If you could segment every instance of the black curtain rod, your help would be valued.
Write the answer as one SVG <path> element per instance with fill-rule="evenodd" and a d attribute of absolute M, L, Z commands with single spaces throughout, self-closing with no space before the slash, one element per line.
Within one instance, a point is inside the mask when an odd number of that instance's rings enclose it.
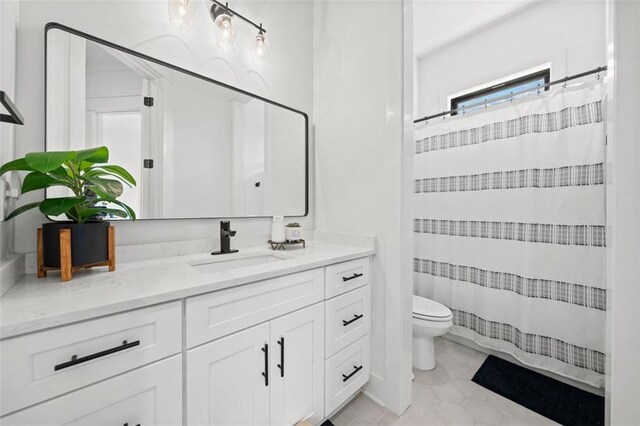
<path fill-rule="evenodd" d="M 228 3 L 224 4 L 219 1 L 215 0 L 211 0 L 211 1 L 224 10 L 226 10 L 232 17 L 236 16 L 241 19 L 253 26 L 257 29 L 262 33 L 266 33 L 266 30 L 262 27 L 262 23 L 261 22 L 259 26 L 252 21 L 236 12 L 230 8 L 228 7 Z"/>
<path fill-rule="evenodd" d="M 538 90 L 544 88 L 561 83 L 565 83 L 572 80 L 584 77 L 590 75 L 599 73 L 607 71 L 607 66 L 602 66 L 592 70 L 566 77 L 538 86 Z M 440 113 L 428 116 L 413 121 L 414 125 L 415 124 L 451 114 L 459 111 L 461 109 L 459 108 L 448 110 Z M 524 89 L 516 92 L 512 92 L 508 95 L 492 99 L 491 102 L 510 98 L 517 94 L 529 92 L 532 90 L 530 89 Z"/>

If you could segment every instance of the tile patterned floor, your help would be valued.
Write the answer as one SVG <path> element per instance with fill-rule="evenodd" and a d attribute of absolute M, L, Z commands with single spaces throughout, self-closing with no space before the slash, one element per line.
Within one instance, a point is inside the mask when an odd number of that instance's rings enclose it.
<path fill-rule="evenodd" d="M 332 421 L 336 426 L 383 425 L 433 426 L 448 425 L 552 425 L 556 423 L 486 389 L 472 382 L 471 379 L 487 355 L 442 338 L 436 338 L 436 369 L 426 372 L 414 370 L 415 378 L 413 385 L 413 400 L 411 405 L 402 416 L 398 416 L 376 404 L 364 395 L 360 395 L 333 417 Z"/>

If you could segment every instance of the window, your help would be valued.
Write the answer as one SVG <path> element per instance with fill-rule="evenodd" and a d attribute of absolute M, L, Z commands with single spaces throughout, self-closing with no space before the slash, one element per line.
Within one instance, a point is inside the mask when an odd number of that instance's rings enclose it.
<path fill-rule="evenodd" d="M 538 93 L 539 88 L 550 82 L 550 69 L 546 69 L 531 74 L 494 85 L 490 87 L 456 97 L 451 100 L 451 104 L 452 116 L 463 112 L 469 112 L 506 101 L 504 98 L 513 92 L 513 100 L 528 95 Z M 544 91 L 550 88 L 545 86 Z"/>

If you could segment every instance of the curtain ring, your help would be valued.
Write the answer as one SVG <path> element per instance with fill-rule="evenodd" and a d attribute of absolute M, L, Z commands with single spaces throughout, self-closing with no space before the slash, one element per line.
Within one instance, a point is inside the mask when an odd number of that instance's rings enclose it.
<path fill-rule="evenodd" d="M 567 77 L 565 77 L 562 88 L 563 88 L 563 89 L 567 87 Z"/>

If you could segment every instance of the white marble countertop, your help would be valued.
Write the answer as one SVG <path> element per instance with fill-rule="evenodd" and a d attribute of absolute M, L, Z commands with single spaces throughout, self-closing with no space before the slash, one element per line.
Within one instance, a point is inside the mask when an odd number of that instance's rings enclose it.
<path fill-rule="evenodd" d="M 34 274 L 26 275 L 9 290 L 0 300 L 0 340 L 6 338 L 88 319 L 228 288 L 266 279 L 311 269 L 375 254 L 375 248 L 365 246 L 357 247 L 317 241 L 308 241 L 306 249 L 290 249 L 276 252 L 264 247 L 243 249 L 238 253 L 212 257 L 209 253 L 118 264 L 117 271 L 109 272 L 103 267 L 77 272 L 71 282 L 61 283 L 58 273 L 50 273 L 48 278 L 38 279 Z M 288 257 L 284 260 L 217 272 L 203 273 L 191 266 L 189 262 L 227 260 L 271 253 Z"/>

